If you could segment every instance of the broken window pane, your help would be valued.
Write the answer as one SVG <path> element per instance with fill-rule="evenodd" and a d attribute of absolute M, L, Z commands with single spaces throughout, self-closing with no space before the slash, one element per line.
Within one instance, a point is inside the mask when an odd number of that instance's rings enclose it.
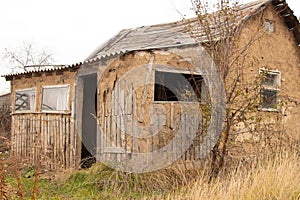
<path fill-rule="evenodd" d="M 271 109 L 277 109 L 278 107 L 278 94 L 279 92 L 275 90 L 265 89 L 263 89 L 261 93 L 262 95 L 262 100 L 261 104 L 262 108 Z"/>
<path fill-rule="evenodd" d="M 42 110 L 45 111 L 68 111 L 69 109 L 68 100 L 69 102 L 69 86 L 60 86 L 58 87 L 47 87 L 43 88 L 42 106 Z"/>
<path fill-rule="evenodd" d="M 274 31 L 274 22 L 270 20 L 265 20 L 265 25 L 264 23 L 265 29 L 265 31 L 271 33 L 275 32 Z"/>
<path fill-rule="evenodd" d="M 265 74 L 263 78 L 263 82 L 262 84 L 266 86 L 274 86 L 275 88 L 276 84 L 276 79 L 277 75 L 276 74 L 272 74 L 268 73 L 266 74 Z"/>
<path fill-rule="evenodd" d="M 17 91 L 16 90 L 15 97 L 15 111 L 35 111 L 36 99 L 36 93 L 35 89 L 25 89 L 27 90 Z"/>
<path fill-rule="evenodd" d="M 186 74 L 170 72 L 166 72 L 156 71 L 155 76 L 154 101 L 182 101 L 193 102 L 200 101 L 202 97 L 206 97 L 206 95 L 202 95 L 201 92 L 204 93 L 205 86 L 203 88 L 204 83 L 203 79 L 201 75 Z"/>

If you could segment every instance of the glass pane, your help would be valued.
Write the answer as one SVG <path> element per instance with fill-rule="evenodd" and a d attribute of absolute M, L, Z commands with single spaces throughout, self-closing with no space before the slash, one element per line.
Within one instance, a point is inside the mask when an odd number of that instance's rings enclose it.
<path fill-rule="evenodd" d="M 263 85 L 270 86 L 274 86 L 274 87 L 276 86 L 276 82 L 277 74 L 272 74 L 268 73 L 264 75 L 263 81 Z"/>
<path fill-rule="evenodd" d="M 65 111 L 69 110 L 68 102 L 69 96 L 69 86 L 65 86 L 63 87 L 44 88 L 43 89 L 42 110 L 47 111 Z"/>
<path fill-rule="evenodd" d="M 262 92 L 262 108 L 264 108 L 277 109 L 278 97 L 278 91 L 274 90 L 263 89 Z"/>
<path fill-rule="evenodd" d="M 266 20 L 265 23 L 265 31 L 271 33 L 275 32 L 274 31 L 274 22 L 269 20 Z"/>
<path fill-rule="evenodd" d="M 35 101 L 36 94 L 34 89 L 29 89 L 31 90 L 17 91 L 16 90 L 15 97 L 15 111 L 33 111 L 35 110 L 35 106 L 36 100 Z"/>

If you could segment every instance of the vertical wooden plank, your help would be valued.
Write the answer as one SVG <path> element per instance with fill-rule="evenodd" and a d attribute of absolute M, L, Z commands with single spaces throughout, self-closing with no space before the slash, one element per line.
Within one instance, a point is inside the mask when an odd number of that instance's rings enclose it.
<path fill-rule="evenodd" d="M 111 146 L 117 146 L 117 122 L 118 110 L 119 112 L 118 106 L 119 102 L 118 95 L 119 84 L 117 83 L 113 91 L 112 102 L 113 102 L 112 106 L 113 106 L 112 110 L 112 114 L 111 127 L 112 127 L 111 132 Z M 112 156 L 112 159 L 114 159 L 114 155 L 110 155 Z M 112 154 L 114 153 L 109 153 Z"/>
<path fill-rule="evenodd" d="M 31 149 L 31 153 L 30 157 L 32 162 L 33 162 L 33 148 L 32 150 L 33 139 L 35 136 L 36 135 L 39 133 L 40 137 L 41 142 L 42 141 L 41 134 L 42 133 L 38 132 L 37 133 L 36 126 L 37 121 L 36 123 L 37 118 L 36 120 L 37 115 L 35 113 L 32 118 L 32 133 L 30 139 L 31 147 L 30 151 Z M 40 141 L 40 149 L 42 148 L 42 144 Z"/>
<path fill-rule="evenodd" d="M 112 136 L 112 112 L 111 107 L 110 109 L 109 107 L 110 111 L 107 117 L 108 132 L 106 134 L 107 139 L 106 142 L 106 148 L 107 148 L 111 147 L 112 139 L 111 134 Z M 110 159 L 110 155 L 109 153 L 105 153 L 105 158 Z"/>
<path fill-rule="evenodd" d="M 49 117 L 49 115 L 46 115 L 45 120 L 46 118 L 47 126 L 47 161 L 50 171 L 52 168 L 52 161 L 51 148 L 52 150 L 51 145 L 51 126 L 50 122 L 51 124 Z"/>
<path fill-rule="evenodd" d="M 105 148 L 105 142 L 103 141 L 106 141 L 104 135 L 106 134 L 107 130 L 106 115 L 105 110 L 105 106 L 104 108 L 105 104 L 103 102 L 102 105 L 102 131 L 100 131 L 100 149 L 99 151 L 100 155 L 99 155 L 100 157 L 103 156 L 103 151 Z"/>
<path fill-rule="evenodd" d="M 70 141 L 68 129 L 68 122 L 66 116 L 64 116 L 64 126 L 65 142 L 65 146 L 66 162 L 65 160 L 66 164 L 66 168 L 69 168 L 70 167 L 69 163 L 70 157 L 70 152 L 69 145 Z"/>
<path fill-rule="evenodd" d="M 27 131 L 26 128 L 27 128 L 26 125 L 26 118 L 24 114 L 23 117 L 23 121 L 22 136 L 22 147 L 21 151 L 22 149 L 22 153 L 21 155 L 23 159 L 25 158 L 26 148 L 25 144 L 26 140 L 25 141 L 26 131 Z"/>
<path fill-rule="evenodd" d="M 133 85 L 132 87 L 133 95 L 133 102 L 132 107 L 133 105 L 132 112 L 133 110 L 132 119 L 132 151 L 133 155 L 132 156 L 134 156 L 134 154 L 138 152 L 138 140 L 136 136 L 138 136 L 138 130 L 139 132 L 137 125 L 137 111 L 136 106 L 137 108 L 136 96 L 133 89 Z"/>
<path fill-rule="evenodd" d="M 33 145 L 31 141 L 32 136 L 33 138 L 34 130 L 34 125 L 33 127 L 34 118 L 33 120 L 34 114 L 32 114 L 29 119 L 30 125 L 30 131 L 28 137 L 27 135 L 28 150 L 28 156 L 27 154 L 29 161 L 31 161 L 30 157 L 31 158 L 32 149 L 32 145 Z"/>
<path fill-rule="evenodd" d="M 24 151 L 23 158 L 27 159 L 27 151 L 28 153 L 27 146 L 27 139 L 28 133 L 30 130 L 29 123 L 29 119 L 26 114 L 25 116 L 24 114 L 25 122 L 25 126 L 23 138 L 23 143 L 24 145 L 23 149 Z"/>
<path fill-rule="evenodd" d="M 36 119 L 37 119 L 37 131 L 40 132 L 41 136 L 41 146 L 42 144 L 41 151 L 41 157 L 43 165 L 43 167 L 46 167 L 45 161 L 46 153 L 46 142 L 47 140 L 45 132 L 45 127 L 44 122 L 43 118 L 44 119 L 42 114 L 38 115 Z"/>
<path fill-rule="evenodd" d="M 73 148 L 72 141 L 73 141 L 71 129 L 70 119 L 69 117 L 65 117 L 67 118 L 68 131 L 69 139 L 70 143 L 69 141 L 69 167 L 73 166 L 72 165 L 72 161 L 73 157 L 72 158 L 73 153 L 72 155 Z"/>
<path fill-rule="evenodd" d="M 57 120 L 58 122 L 59 115 L 57 115 L 53 117 L 54 121 L 53 126 L 54 124 L 54 146 L 53 144 L 54 148 L 54 166 L 56 170 L 57 170 L 59 166 L 58 162 L 59 164 L 59 148 L 58 150 L 59 144 L 59 132 L 57 131 L 58 129 L 58 125 Z"/>
<path fill-rule="evenodd" d="M 19 133 L 18 141 L 19 147 L 19 156 L 23 157 L 22 156 L 22 136 L 23 132 L 22 134 L 23 126 L 23 117 L 21 114 L 20 118 L 20 122 Z"/>
<path fill-rule="evenodd" d="M 19 156 L 20 156 L 20 152 L 19 150 L 20 142 L 19 144 L 20 138 L 20 131 L 21 127 L 20 127 L 21 125 L 20 116 L 16 116 L 17 120 L 17 125 L 16 136 L 15 140 L 16 150 L 16 155 Z"/>
<path fill-rule="evenodd" d="M 26 127 L 25 126 L 25 122 L 24 115 L 22 115 L 22 121 L 21 136 L 21 143 L 20 141 L 21 145 L 21 149 L 19 150 L 21 150 L 21 154 L 20 154 L 23 159 L 24 157 L 24 131 Z"/>
<path fill-rule="evenodd" d="M 65 123 L 65 119 L 63 116 L 61 120 L 62 126 L 63 142 L 63 155 L 64 161 L 63 159 L 64 167 L 67 168 L 67 155 L 66 142 L 66 138 Z"/>
<path fill-rule="evenodd" d="M 16 122 L 15 137 L 15 141 L 14 139 L 15 145 L 14 143 L 15 147 L 15 155 L 18 156 L 19 156 L 19 140 L 20 134 L 19 136 L 20 132 L 20 118 L 17 114 L 16 117 Z"/>
<path fill-rule="evenodd" d="M 19 140 L 18 144 L 19 142 L 19 156 L 23 157 L 22 156 L 22 151 L 23 143 L 22 145 L 23 139 L 22 140 L 23 135 L 24 125 L 23 119 L 23 115 L 21 115 L 20 120 L 21 124 L 20 125 L 20 129 L 19 136 L 20 134 Z"/>
<path fill-rule="evenodd" d="M 24 128 L 23 143 L 24 147 L 23 148 L 24 152 L 23 153 L 24 158 L 27 159 L 27 151 L 28 153 L 27 144 L 27 137 L 30 130 L 29 123 L 29 119 L 26 114 L 25 116 L 24 114 L 25 130 Z"/>
<path fill-rule="evenodd" d="M 56 120 L 57 116 L 55 115 L 51 116 L 52 118 L 52 122 L 53 138 L 53 142 L 52 144 L 53 148 L 52 152 L 53 150 L 53 169 L 56 170 L 57 168 L 57 148 L 56 150 L 57 144 L 57 139 L 56 128 L 57 130 L 56 124 Z"/>
<path fill-rule="evenodd" d="M 32 147 L 33 145 L 31 140 L 33 136 L 33 117 L 35 116 L 31 115 L 29 119 L 30 127 L 30 131 L 28 135 L 27 136 L 27 140 L 26 138 L 27 144 L 27 156 L 29 160 L 29 163 L 32 163 L 31 157 L 32 151 Z"/>
<path fill-rule="evenodd" d="M 71 119 L 69 117 L 68 121 L 69 119 L 70 132 L 71 140 L 70 144 L 71 142 L 71 152 L 70 167 L 73 167 L 71 168 L 75 167 L 75 149 L 76 151 L 75 146 L 75 138 L 74 125 Z"/>
<path fill-rule="evenodd" d="M 67 148 L 68 144 L 68 140 L 67 142 L 68 138 L 66 128 L 66 120 L 64 116 L 63 117 L 62 119 L 63 127 L 64 143 L 64 148 L 63 146 L 64 150 L 64 159 L 65 157 L 64 162 L 64 164 L 67 169 L 68 167 L 68 150 Z"/>
<path fill-rule="evenodd" d="M 173 129 L 174 127 L 174 105 L 173 101 L 170 105 L 170 128 Z"/>
<path fill-rule="evenodd" d="M 30 150 L 29 145 L 29 140 L 28 140 L 30 136 L 31 130 L 31 122 L 30 118 L 31 118 L 30 116 L 26 115 L 26 125 L 25 140 L 25 155 L 26 159 L 28 159 L 28 155 Z"/>
<path fill-rule="evenodd" d="M 41 130 L 42 140 L 42 153 L 43 157 L 42 157 L 44 161 L 45 165 L 45 167 L 47 166 L 45 162 L 45 161 L 47 154 L 47 139 L 46 128 L 45 124 L 44 115 L 40 115 L 37 120 L 39 121 L 38 126 L 38 130 Z"/>
<path fill-rule="evenodd" d="M 66 142 L 66 163 L 68 169 L 70 166 L 70 139 L 69 126 L 68 121 L 66 117 L 64 117 L 65 126 Z"/>
<path fill-rule="evenodd" d="M 59 120 L 59 127 L 60 143 L 60 160 L 61 158 L 60 162 L 62 163 L 60 163 L 63 169 L 64 168 L 65 170 L 64 157 L 64 143 L 63 128 L 63 116 L 61 116 Z"/>
<path fill-rule="evenodd" d="M 11 143 L 12 147 L 12 155 L 15 156 L 17 155 L 17 141 L 16 143 L 17 137 L 18 128 L 19 124 L 18 119 L 16 115 L 13 115 L 12 118 L 12 145 Z"/>
<path fill-rule="evenodd" d="M 19 119 L 20 123 L 19 125 L 18 138 L 17 145 L 18 143 L 18 156 L 23 156 L 21 155 L 22 151 L 21 152 L 22 144 L 22 129 L 23 129 L 22 125 L 23 127 L 22 114 Z"/>
<path fill-rule="evenodd" d="M 17 153 L 18 157 L 21 156 L 21 134 L 22 126 L 21 128 L 22 124 L 22 120 L 21 116 L 19 116 L 18 121 L 19 121 L 18 128 L 17 141 L 16 139 L 17 149 Z"/>
<path fill-rule="evenodd" d="M 51 141 L 51 122 L 49 116 L 49 114 L 46 118 L 47 124 L 47 134 L 48 138 L 47 151 L 47 159 L 50 171 L 51 169 L 52 171 L 52 155 L 51 150 L 52 152 Z"/>
<path fill-rule="evenodd" d="M 19 134 L 18 136 L 19 131 L 20 127 L 19 129 L 20 123 L 18 115 L 14 115 L 15 117 L 15 121 L 13 126 L 15 126 L 14 132 L 15 132 L 14 144 L 13 144 L 15 148 L 15 155 L 18 155 L 18 140 Z"/>
<path fill-rule="evenodd" d="M 45 128 L 47 140 L 46 147 L 46 157 L 45 159 L 47 164 L 47 168 L 50 169 L 51 169 L 50 164 L 50 158 L 49 154 L 50 148 L 50 138 L 49 125 L 48 116 L 46 115 L 45 114 L 44 119 L 45 124 L 46 130 Z"/>
<path fill-rule="evenodd" d="M 61 115 L 58 115 L 56 118 L 56 130 L 57 142 L 56 146 L 57 150 L 57 167 L 60 171 L 62 169 L 61 162 L 61 144 L 60 129 L 60 121 Z"/>
<path fill-rule="evenodd" d="M 19 143 L 18 141 L 19 147 L 19 156 L 23 157 L 22 156 L 22 149 L 23 145 L 22 144 L 23 140 L 22 139 L 24 126 L 23 128 L 23 122 L 24 124 L 23 120 L 23 116 L 21 114 L 20 119 L 20 123 L 21 121 L 20 125 L 19 138 Z"/>
<path fill-rule="evenodd" d="M 60 142 L 59 133 L 59 123 L 60 115 L 56 115 L 55 120 L 55 135 L 56 139 L 55 142 L 56 140 L 55 144 L 56 154 L 55 153 L 56 161 L 55 166 L 57 170 L 60 169 L 60 147 L 59 149 L 60 145 L 59 147 Z"/>
<path fill-rule="evenodd" d="M 10 143 L 11 147 L 10 145 L 11 155 L 14 156 L 15 154 L 15 147 L 14 143 L 15 129 L 15 117 L 13 114 L 11 117 L 12 122 L 11 120 L 11 134 L 10 138 L 11 144 Z"/>
<path fill-rule="evenodd" d="M 105 130 L 102 136 L 103 141 L 102 144 L 103 142 L 103 147 L 101 151 L 102 153 L 101 157 L 102 156 L 104 156 L 104 159 L 106 155 L 105 150 L 107 147 L 108 140 L 109 126 L 109 117 L 105 115 L 105 123 L 104 127 L 105 125 Z"/>
<path fill-rule="evenodd" d="M 51 165 L 52 160 L 51 151 L 51 127 L 50 122 L 51 124 L 49 117 L 49 115 L 46 115 L 45 119 L 47 123 L 47 161 L 50 171 L 52 168 L 52 163 Z"/>
<path fill-rule="evenodd" d="M 35 114 L 33 118 L 33 123 L 34 129 L 33 134 L 31 140 L 32 143 L 34 143 L 34 138 L 38 135 L 40 139 L 39 145 L 40 153 L 40 158 L 42 163 L 43 154 L 44 150 L 44 139 L 42 129 L 40 128 L 41 124 L 40 116 Z M 31 159 L 34 160 L 33 157 L 34 159 L 34 151 L 35 153 L 33 146 L 32 149 L 32 154 Z"/>
<path fill-rule="evenodd" d="M 47 162 L 47 155 L 48 141 L 47 126 L 46 120 L 45 119 L 45 115 L 43 115 L 40 117 L 41 121 L 41 129 L 43 130 L 44 138 L 44 156 L 43 160 L 44 158 L 45 167 L 48 167 Z"/>

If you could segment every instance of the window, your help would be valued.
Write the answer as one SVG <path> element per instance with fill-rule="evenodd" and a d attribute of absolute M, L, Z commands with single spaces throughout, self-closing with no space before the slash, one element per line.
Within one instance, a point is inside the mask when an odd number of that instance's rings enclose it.
<path fill-rule="evenodd" d="M 205 91 L 204 83 L 203 79 L 201 75 L 188 74 L 182 73 L 169 72 L 155 71 L 155 78 L 154 97 L 154 101 L 181 101 L 194 102 L 203 100 L 206 96 L 204 91 Z"/>
<path fill-rule="evenodd" d="M 15 92 L 15 103 L 14 110 L 18 112 L 19 111 L 35 111 L 36 103 L 36 90 L 33 88 L 28 88 L 30 89 L 19 90 Z"/>
<path fill-rule="evenodd" d="M 262 110 L 273 111 L 277 111 L 279 107 L 279 103 L 280 81 L 280 73 L 279 71 L 269 70 L 263 68 L 261 69 L 260 70 L 260 74 L 262 78 L 261 81 L 261 92 L 260 90 L 261 100 L 260 107 Z"/>
<path fill-rule="evenodd" d="M 266 18 L 264 25 L 265 32 L 273 33 L 274 31 L 274 21 L 268 20 Z"/>
<path fill-rule="evenodd" d="M 42 111 L 50 112 L 53 111 L 69 111 L 69 85 L 63 85 L 61 86 L 49 86 L 43 87 L 42 94 L 43 94 L 42 99 Z"/>

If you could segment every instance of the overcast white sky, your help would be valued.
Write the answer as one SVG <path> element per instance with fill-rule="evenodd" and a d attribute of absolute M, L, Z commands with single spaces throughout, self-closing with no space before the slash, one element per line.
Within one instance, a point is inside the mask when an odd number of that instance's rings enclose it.
<path fill-rule="evenodd" d="M 54 52 L 55 56 L 56 64 L 72 64 L 83 60 L 101 44 L 116 34 L 122 29 L 127 28 L 132 28 L 147 25 L 176 21 L 183 19 L 177 10 L 184 14 L 192 16 L 190 0 L 92 0 L 0 0 L 0 24 L 1 28 L 0 35 L 0 74 L 2 75 L 10 72 L 8 65 L 2 58 L 4 48 L 13 49 L 21 46 L 23 42 L 32 43 L 36 49 L 48 49 Z M 294 11 L 296 16 L 300 16 L 300 0 L 286 0 Z M 4 78 L 0 78 L 0 93 L 8 89 L 8 83 L 5 84 Z M 240 0 L 241 4 L 252 0 Z"/>

